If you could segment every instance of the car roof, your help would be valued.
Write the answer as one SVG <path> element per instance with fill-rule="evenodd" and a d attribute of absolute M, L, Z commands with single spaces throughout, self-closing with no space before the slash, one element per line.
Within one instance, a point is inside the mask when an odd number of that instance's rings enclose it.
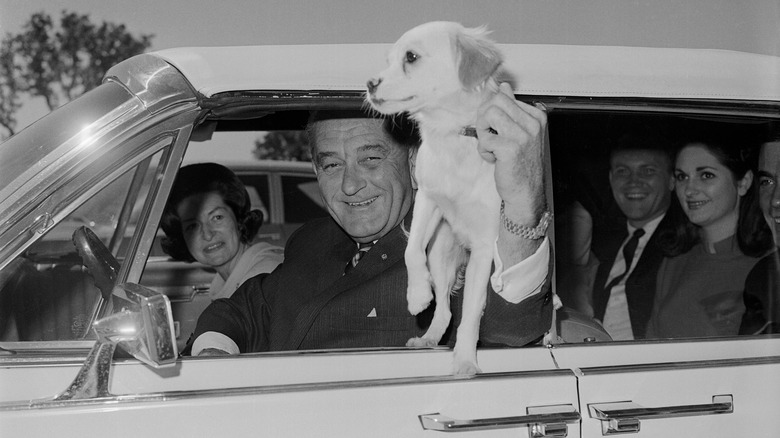
<path fill-rule="evenodd" d="M 780 57 L 724 50 L 602 46 L 519 44 L 498 44 L 504 56 L 504 68 L 512 75 L 516 93 L 529 95 L 725 99 L 766 101 L 780 101 Z M 340 90 L 363 91 L 366 81 L 385 67 L 390 44 L 329 44 L 325 45 L 289 45 L 218 47 L 191 47 L 162 50 L 152 54 L 167 61 L 183 73 L 198 92 L 207 97 L 223 92 L 254 90 Z"/>

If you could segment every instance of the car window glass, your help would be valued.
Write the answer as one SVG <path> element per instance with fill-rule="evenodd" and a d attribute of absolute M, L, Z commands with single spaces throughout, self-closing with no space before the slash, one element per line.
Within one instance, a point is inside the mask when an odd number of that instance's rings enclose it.
<path fill-rule="evenodd" d="M 11 263 L 0 272 L 0 341 L 44 341 L 81 339 L 89 336 L 89 324 L 98 303 L 100 294 L 77 252 L 72 239 L 74 231 L 81 227 L 88 227 L 106 247 L 114 247 L 113 255 L 122 262 L 121 252 L 134 232 L 144 203 L 147 199 L 162 151 L 156 156 L 129 170 L 99 191 L 49 230 Z"/>
<path fill-rule="evenodd" d="M 739 217 L 751 222 L 750 228 L 756 237 L 743 248 L 734 226 L 733 237 L 708 245 L 716 255 L 697 255 L 697 251 L 705 252 L 700 236 L 683 250 L 683 239 L 675 234 L 683 224 L 698 221 L 690 235 L 701 236 L 697 230 L 707 229 L 709 218 L 697 216 L 697 211 L 706 211 L 705 202 L 725 198 L 704 186 L 704 176 L 694 185 L 681 188 L 681 181 L 673 182 L 671 192 L 666 187 L 674 170 L 664 171 L 663 152 L 647 154 L 635 152 L 640 145 L 665 144 L 674 169 L 679 163 L 674 161 L 675 152 L 692 141 L 716 143 L 749 168 L 755 168 L 758 145 L 773 128 L 768 119 L 707 116 L 558 111 L 550 116 L 550 135 L 555 216 L 556 287 L 566 309 L 582 312 L 582 317 L 602 323 L 615 340 L 629 340 L 732 336 L 739 335 L 745 309 L 743 294 L 746 278 L 763 254 L 774 246 L 758 208 L 753 187 L 740 200 Z M 631 222 L 647 227 L 649 232 L 634 248 L 630 243 Z M 645 213 L 656 209 L 662 192 L 671 193 L 669 206 L 655 216 Z M 728 170 L 720 174 L 723 178 L 731 174 Z M 623 152 L 609 155 L 612 149 Z M 632 262 L 627 270 L 625 260 Z"/>
<path fill-rule="evenodd" d="M 283 175 L 281 177 L 282 194 L 284 202 L 284 217 L 286 222 L 291 223 L 303 223 L 309 220 L 327 215 L 319 193 L 317 182 L 313 175 L 307 177 Z"/>

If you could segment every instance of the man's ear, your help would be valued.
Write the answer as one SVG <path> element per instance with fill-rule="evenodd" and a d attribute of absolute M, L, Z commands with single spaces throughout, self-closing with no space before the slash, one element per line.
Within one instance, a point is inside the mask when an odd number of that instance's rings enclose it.
<path fill-rule="evenodd" d="M 753 179 L 753 174 L 752 170 L 748 170 L 741 180 L 738 181 L 737 186 L 739 196 L 744 196 L 747 192 L 750 187 L 751 187 Z"/>
<path fill-rule="evenodd" d="M 455 44 L 456 58 L 459 64 L 459 77 L 465 90 L 471 90 L 483 83 L 495 73 L 502 61 L 500 54 L 492 41 L 487 38 L 488 33 L 483 26 L 479 28 L 467 28 L 456 34 L 454 44 Z"/>

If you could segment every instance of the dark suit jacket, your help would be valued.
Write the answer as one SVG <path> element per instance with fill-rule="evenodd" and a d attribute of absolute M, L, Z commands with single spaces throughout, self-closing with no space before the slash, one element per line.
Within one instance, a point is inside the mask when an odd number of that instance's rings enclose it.
<path fill-rule="evenodd" d="M 273 272 L 250 279 L 230 298 L 217 300 L 206 309 L 199 319 L 193 339 L 206 331 L 217 331 L 232 338 L 243 352 L 353 347 L 404 346 L 409 338 L 423 334 L 429 322 L 433 305 L 419 316 L 409 315 L 406 300 L 407 273 L 403 255 L 407 240 L 399 226 L 380 239 L 349 274 L 343 275 L 344 267 L 356 250 L 356 245 L 329 217 L 307 223 L 292 235 L 286 247 L 284 263 Z M 490 289 L 480 331 L 480 343 L 521 346 L 537 340 L 550 328 L 552 311 L 549 275 L 543 291 L 516 304 L 508 303 Z M 453 298 L 453 321 L 459 321 L 459 306 Z M 367 317 L 375 311 L 376 317 Z"/>
<path fill-rule="evenodd" d="M 763 257 L 752 269 L 745 282 L 744 299 L 746 310 L 743 316 L 739 334 L 761 334 L 780 333 L 780 254 L 777 250 Z"/>
<path fill-rule="evenodd" d="M 650 238 L 635 267 L 625 282 L 626 296 L 631 324 L 635 339 L 645 338 L 645 330 L 651 314 L 656 288 L 656 281 L 658 270 L 664 257 L 658 244 L 660 231 L 672 226 L 673 215 L 667 213 Z M 594 317 L 603 321 L 610 294 L 604 291 L 608 277 L 620 249 L 622 243 L 627 237 L 627 230 L 625 224 L 620 228 L 615 229 L 611 232 L 594 235 L 592 244 L 594 252 L 601 262 L 596 273 L 593 290 L 593 301 Z"/>

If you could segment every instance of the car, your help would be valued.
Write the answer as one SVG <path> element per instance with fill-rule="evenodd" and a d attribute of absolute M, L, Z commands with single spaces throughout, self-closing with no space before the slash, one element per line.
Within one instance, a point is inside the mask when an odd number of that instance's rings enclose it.
<path fill-rule="evenodd" d="M 315 436 L 432 436 L 434 431 L 459 432 L 467 436 L 553 436 L 596 437 L 615 434 L 643 436 L 773 436 L 779 428 L 780 394 L 773 385 L 780 373 L 780 336 L 770 335 L 617 341 L 587 333 L 600 333 L 596 322 L 563 308 L 556 313 L 556 336 L 548 343 L 520 348 L 479 348 L 480 374 L 467 377 L 450 375 L 450 349 L 393 347 L 253 353 L 222 357 L 179 357 L 174 325 L 177 311 L 163 292 L 167 285 L 148 273 L 160 269 L 152 256 L 167 195 L 188 150 L 223 133 L 262 133 L 304 129 L 310 110 L 350 110 L 364 108 L 364 83 L 383 67 L 387 44 L 347 44 L 181 48 L 139 55 L 114 66 L 100 86 L 45 117 L 0 145 L 0 387 L 0 430 L 10 436 L 75 436 L 109 430 L 116 435 Z M 665 124 L 694 118 L 742 129 L 774 127 L 780 120 L 780 57 L 716 50 L 573 45 L 500 44 L 518 100 L 544 103 L 549 113 L 546 188 L 556 218 L 562 218 L 575 186 L 598 185 L 606 136 L 623 124 Z M 570 238 L 563 222 L 556 220 L 549 233 L 557 253 L 565 255 Z M 223 156 L 237 143 L 229 140 L 212 146 Z M 556 278 L 563 279 L 565 264 L 558 263 Z"/>

